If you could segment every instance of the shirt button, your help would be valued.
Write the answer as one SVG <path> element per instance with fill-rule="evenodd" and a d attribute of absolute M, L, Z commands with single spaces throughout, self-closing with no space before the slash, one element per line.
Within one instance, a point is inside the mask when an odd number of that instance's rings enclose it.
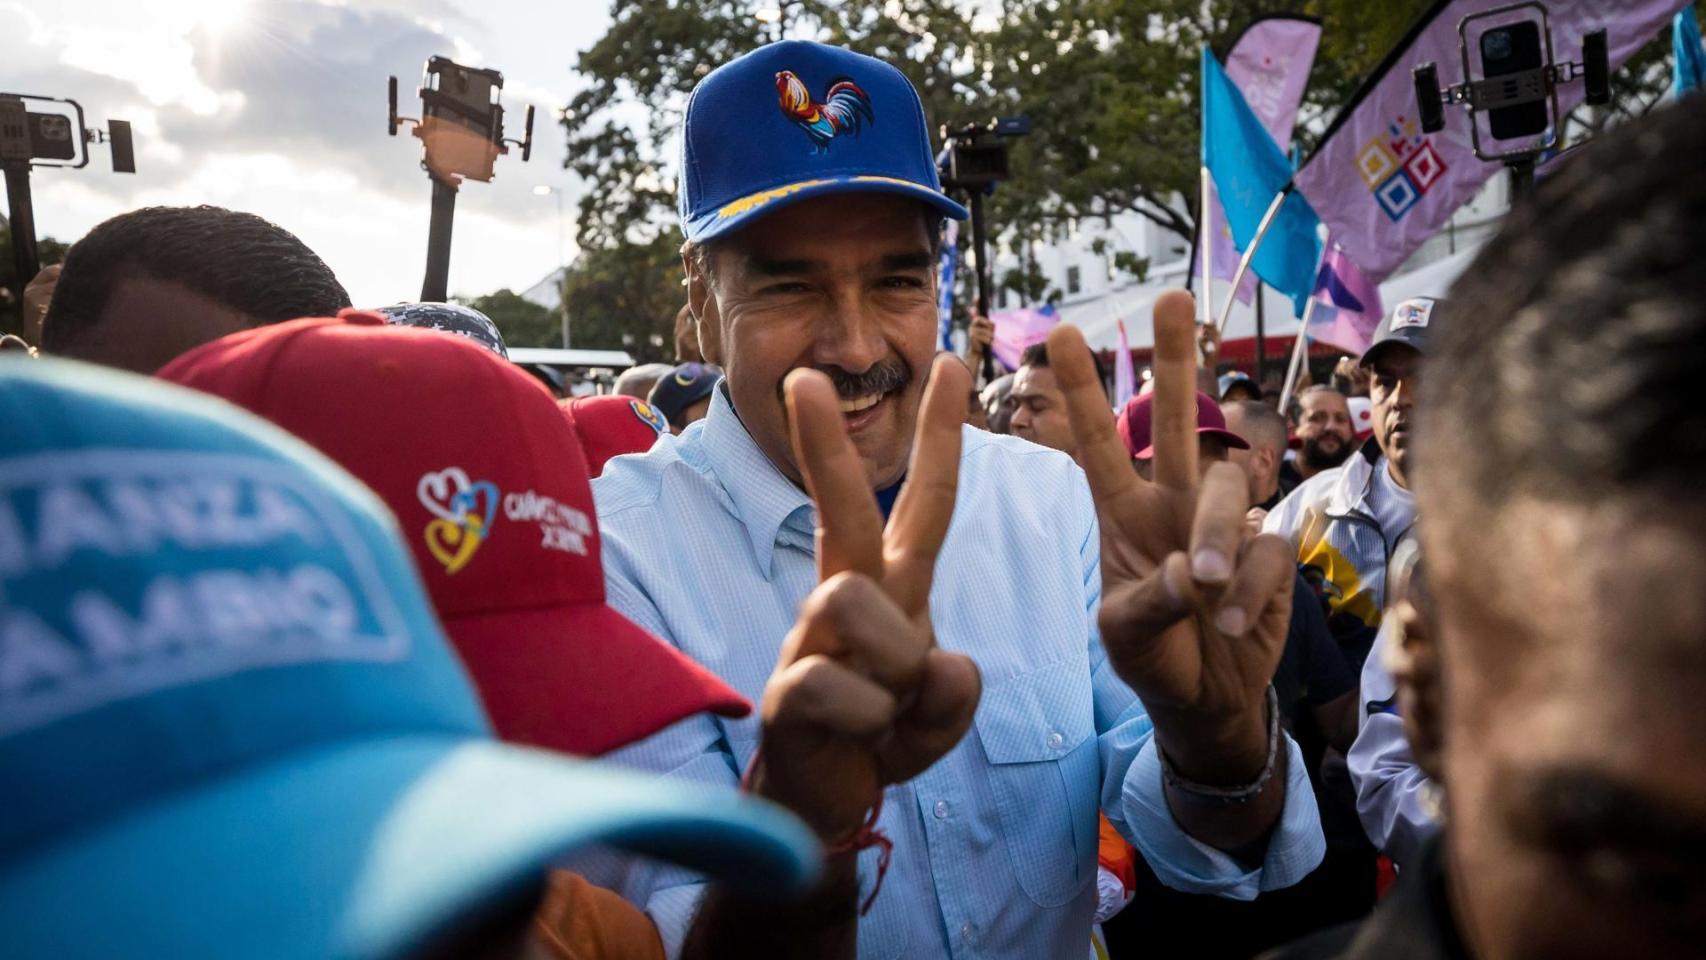
<path fill-rule="evenodd" d="M 974 933 L 974 927 L 969 923 L 964 923 L 960 928 L 959 932 L 962 940 L 969 941 Z"/>
<path fill-rule="evenodd" d="M 945 819 L 949 816 L 950 810 L 950 804 L 944 800 L 940 800 L 935 804 L 933 809 L 934 815 L 937 819 Z"/>
<path fill-rule="evenodd" d="M 1064 742 L 1063 736 L 1057 732 L 1051 732 L 1046 739 L 1047 747 L 1051 750 L 1059 750 L 1062 746 Z"/>

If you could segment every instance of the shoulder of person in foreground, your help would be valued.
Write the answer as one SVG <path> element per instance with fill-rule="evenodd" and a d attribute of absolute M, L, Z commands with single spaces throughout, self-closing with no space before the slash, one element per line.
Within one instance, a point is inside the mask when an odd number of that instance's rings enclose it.
<path fill-rule="evenodd" d="M 665 433 L 661 434 L 651 448 L 643 453 L 626 455 L 609 460 L 602 474 L 592 480 L 594 499 L 602 528 L 608 519 L 641 508 L 653 506 L 661 500 L 666 476 L 677 470 L 698 471 L 684 456 L 684 437 Z"/>
<path fill-rule="evenodd" d="M 1359 699 L 1361 716 L 1359 732 L 1347 756 L 1347 768 L 1355 788 L 1357 813 L 1371 842 L 1402 868 L 1416 861 L 1426 841 L 1439 829 L 1428 776 L 1415 761 L 1398 709 L 1396 683 L 1386 661 L 1388 648 L 1395 642 L 1396 619 L 1386 617 L 1362 671 Z"/>

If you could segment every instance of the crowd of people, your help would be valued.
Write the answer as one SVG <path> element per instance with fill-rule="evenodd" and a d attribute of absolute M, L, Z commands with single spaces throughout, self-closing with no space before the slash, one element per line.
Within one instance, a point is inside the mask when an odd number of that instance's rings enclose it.
<path fill-rule="evenodd" d="M 1706 956 L 1706 604 L 1688 584 L 1706 565 L 1706 528 L 1692 502 L 1706 443 L 1695 387 L 1706 372 L 1706 98 L 1669 107 L 1603 135 L 1514 210 L 1454 288 L 1392 308 L 1362 356 L 1277 406 L 1250 377 L 1220 370 L 1190 295 L 1174 290 L 1155 303 L 1153 379 L 1116 411 L 1096 357 L 1070 325 L 1025 350 L 1017 370 L 979 386 L 993 329 L 974 317 L 964 358 L 938 352 L 936 269 L 944 222 L 967 214 L 941 191 L 918 94 L 891 64 L 834 46 L 787 40 L 707 72 L 686 106 L 679 191 L 687 301 L 677 318 L 677 364 L 633 367 L 603 396 L 559 397 L 515 364 L 490 319 L 452 303 L 357 309 L 326 263 L 278 225 L 217 207 L 135 209 L 96 226 L 26 291 L 23 349 L 0 352 L 0 783 L 0 954 L 10 957 L 1158 957 L 1528 958 Z M 787 100 L 800 85 L 838 91 L 808 130 Z"/>

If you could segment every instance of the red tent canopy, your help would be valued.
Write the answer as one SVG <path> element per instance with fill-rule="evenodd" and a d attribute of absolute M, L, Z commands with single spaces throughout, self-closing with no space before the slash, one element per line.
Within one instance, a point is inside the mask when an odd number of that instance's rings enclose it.
<path fill-rule="evenodd" d="M 1222 341 L 1219 363 L 1229 364 L 1253 376 L 1256 356 L 1256 341 L 1254 337 L 1248 337 Z M 1293 344 L 1292 337 L 1269 337 L 1266 342 L 1267 360 L 1270 371 L 1277 365 L 1282 369 L 1289 360 Z M 1337 346 L 1311 341 L 1308 355 L 1313 359 L 1329 359 L 1347 355 L 1346 351 Z M 1139 370 L 1151 364 L 1153 357 L 1153 348 L 1139 348 L 1131 351 L 1135 368 Z M 1114 351 L 1103 351 L 1102 360 L 1112 370 Z"/>

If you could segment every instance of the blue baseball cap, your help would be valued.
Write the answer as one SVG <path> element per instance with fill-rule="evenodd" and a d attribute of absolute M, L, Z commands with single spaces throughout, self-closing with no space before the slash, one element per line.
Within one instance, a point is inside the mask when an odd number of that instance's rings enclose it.
<path fill-rule="evenodd" d="M 688 362 L 678 366 L 654 384 L 647 398 L 647 403 L 663 415 L 668 424 L 676 424 L 686 408 L 710 396 L 716 384 L 722 378 L 722 373 L 716 366 L 695 362 Z"/>
<path fill-rule="evenodd" d="M 799 200 L 830 193 L 885 192 L 914 197 L 953 219 L 964 220 L 968 212 L 942 192 L 920 98 L 906 77 L 890 64 L 846 49 L 807 41 L 783 41 L 758 48 L 709 73 L 691 92 L 684 118 L 679 190 L 680 216 L 686 239 L 707 241 Z"/>
<path fill-rule="evenodd" d="M 1244 385 L 1260 398 L 1262 392 L 1260 387 L 1253 378 L 1241 371 L 1234 370 L 1227 373 L 1220 375 L 1217 381 L 1217 388 L 1220 398 L 1224 399 L 1231 388 L 1238 385 Z"/>
<path fill-rule="evenodd" d="M 236 408 L 177 387 L 69 361 L 0 360 L 0 773 L 6 814 L 0 818 L 0 904 L 6 957 L 394 957 L 412 952 L 499 906 L 537 893 L 549 865 L 574 847 L 605 844 L 682 863 L 752 890 L 797 888 L 813 876 L 818 849 L 805 828 L 776 808 L 735 794 L 686 793 L 660 782 L 493 740 L 472 688 L 439 628 L 391 516 L 372 493 L 311 448 Z"/>

